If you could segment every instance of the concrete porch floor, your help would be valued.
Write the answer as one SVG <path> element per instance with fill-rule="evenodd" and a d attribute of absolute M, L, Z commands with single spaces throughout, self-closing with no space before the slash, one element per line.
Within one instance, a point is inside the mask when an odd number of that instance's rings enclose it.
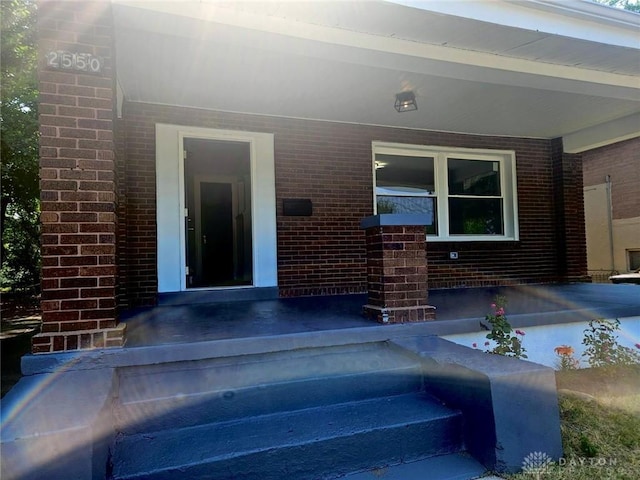
<path fill-rule="evenodd" d="M 506 314 L 513 327 L 517 328 L 584 321 L 596 318 L 620 318 L 640 315 L 640 285 L 588 284 L 550 284 L 500 287 L 430 290 L 429 303 L 437 308 L 435 321 L 422 323 L 398 325 L 381 325 L 366 319 L 362 314 L 362 307 L 366 302 L 366 295 L 359 294 L 334 296 L 283 298 L 271 300 L 221 302 L 164 306 L 126 311 L 120 316 L 127 325 L 127 347 L 138 347 L 251 338 L 327 333 L 332 332 L 337 336 L 379 340 L 392 335 L 448 335 L 478 331 L 480 321 L 491 311 L 490 305 L 497 294 L 507 298 Z"/>

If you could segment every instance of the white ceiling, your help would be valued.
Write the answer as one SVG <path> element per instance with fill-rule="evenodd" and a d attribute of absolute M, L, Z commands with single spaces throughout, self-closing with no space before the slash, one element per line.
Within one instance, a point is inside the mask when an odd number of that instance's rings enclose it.
<path fill-rule="evenodd" d="M 392 4 L 367 2 L 321 3 L 254 3 L 163 2 L 157 4 L 115 0 L 117 77 L 126 100 L 280 116 L 480 134 L 550 138 L 573 135 L 582 142 L 601 143 L 640 132 L 640 34 L 634 25 L 618 25 L 619 35 L 609 44 L 438 13 Z M 395 93 L 407 88 L 417 92 L 418 111 L 397 114 L 393 107 Z M 602 124 L 608 126 L 607 134 L 591 133 Z M 639 40 L 636 48 L 625 46 L 633 43 L 633 33 Z M 601 28 L 611 28 L 612 19 Z M 623 17 L 627 23 L 637 16 Z"/>

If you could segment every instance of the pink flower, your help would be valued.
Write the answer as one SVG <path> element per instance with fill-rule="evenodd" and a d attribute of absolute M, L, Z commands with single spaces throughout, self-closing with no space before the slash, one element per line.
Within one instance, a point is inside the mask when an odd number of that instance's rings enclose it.
<path fill-rule="evenodd" d="M 500 309 L 496 310 L 496 315 L 503 316 L 505 312 L 503 308 L 498 308 Z"/>
<path fill-rule="evenodd" d="M 477 348 L 477 343 L 473 342 L 475 343 L 472 344 L 473 348 Z"/>
<path fill-rule="evenodd" d="M 485 341 L 484 344 L 485 346 L 489 346 L 490 344 L 490 342 L 489 341 Z"/>
<path fill-rule="evenodd" d="M 524 332 L 520 330 L 515 330 L 515 333 L 518 335 L 525 336 L 525 332 Z"/>
<path fill-rule="evenodd" d="M 636 343 L 635 346 L 636 348 L 640 349 L 640 343 Z"/>
<path fill-rule="evenodd" d="M 491 306 L 492 308 L 496 308 L 497 305 L 494 303 L 492 303 Z"/>

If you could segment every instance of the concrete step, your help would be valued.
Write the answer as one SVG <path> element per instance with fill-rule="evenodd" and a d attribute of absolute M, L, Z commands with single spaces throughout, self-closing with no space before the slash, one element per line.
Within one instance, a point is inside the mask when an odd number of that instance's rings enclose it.
<path fill-rule="evenodd" d="M 449 409 L 425 394 L 406 394 L 390 397 L 378 398 L 277 413 L 172 430 L 124 436 L 117 440 L 113 449 L 112 478 L 119 480 L 131 479 L 170 480 L 182 479 L 249 480 L 280 480 L 288 478 L 297 480 L 337 478 L 350 472 L 361 471 L 374 466 L 399 464 L 432 456 L 458 452 L 461 448 L 461 413 Z"/>
<path fill-rule="evenodd" d="M 486 468 L 466 453 L 455 453 L 431 457 L 413 462 L 375 468 L 362 472 L 347 475 L 341 478 L 348 480 L 467 480 L 481 478 L 485 480 L 491 480 L 487 477 L 483 477 L 486 473 Z M 497 477 L 491 477 L 498 480 Z"/>
<path fill-rule="evenodd" d="M 420 391 L 422 384 L 421 370 L 417 362 L 384 343 L 373 343 L 364 345 L 300 350 L 194 362 L 185 362 L 123 369 L 120 373 L 119 401 L 115 413 L 117 430 L 127 434 L 141 433 L 272 413 Z"/>

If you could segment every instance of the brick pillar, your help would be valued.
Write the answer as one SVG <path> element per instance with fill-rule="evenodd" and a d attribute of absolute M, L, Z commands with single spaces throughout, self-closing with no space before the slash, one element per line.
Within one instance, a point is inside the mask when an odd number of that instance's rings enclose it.
<path fill-rule="evenodd" d="M 115 77 L 113 65 L 113 29 L 110 1 L 72 2 L 40 0 L 38 13 L 39 41 L 41 222 L 42 228 L 42 332 L 33 338 L 32 353 L 120 346 L 124 345 L 124 325 L 118 325 L 116 303 L 117 272 L 116 267 L 116 208 L 115 161 L 113 129 L 115 94 Z"/>
<path fill-rule="evenodd" d="M 581 154 L 564 154 L 562 138 L 552 140 L 552 156 L 554 183 L 554 193 L 556 208 L 556 233 L 559 279 L 563 281 L 589 281 L 587 270 L 586 240 L 582 162 Z"/>
<path fill-rule="evenodd" d="M 368 302 L 362 309 L 367 317 L 376 319 L 380 323 L 401 323 L 425 321 L 435 319 L 435 307 L 427 305 L 428 297 L 425 216 L 417 215 L 377 215 L 363 220 L 362 225 L 366 230 Z"/>

